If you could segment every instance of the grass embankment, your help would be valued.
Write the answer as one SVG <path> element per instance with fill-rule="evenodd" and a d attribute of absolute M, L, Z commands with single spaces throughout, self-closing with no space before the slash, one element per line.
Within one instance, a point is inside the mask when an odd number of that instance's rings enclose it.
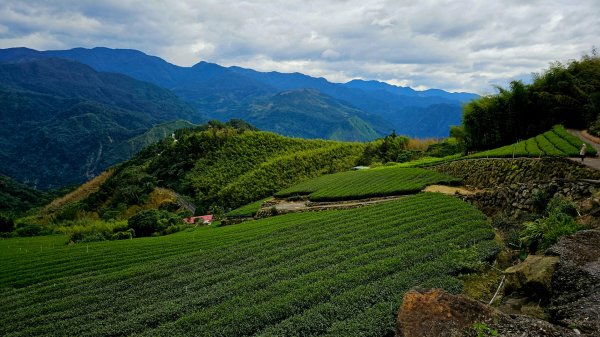
<path fill-rule="evenodd" d="M 392 166 L 366 170 L 350 171 L 318 177 L 283 190 L 275 194 L 276 197 L 288 197 L 298 195 L 307 195 L 311 201 L 323 201 L 348 200 L 415 193 L 420 191 L 426 186 L 431 184 L 452 183 L 460 182 L 460 180 L 438 172 L 415 168 L 405 168 Z"/>
<path fill-rule="evenodd" d="M 56 335 L 61 336 L 104 335 L 234 336 L 245 335 L 272 336 L 338 336 L 383 335 L 393 330 L 395 312 L 405 291 L 414 286 L 441 287 L 454 292 L 461 291 L 461 282 L 454 276 L 473 267 L 496 252 L 493 232 L 480 212 L 458 199 L 431 193 L 424 193 L 402 199 L 351 210 L 288 214 L 226 227 L 205 227 L 161 237 L 65 246 L 65 236 L 0 240 L 0 336 Z"/>

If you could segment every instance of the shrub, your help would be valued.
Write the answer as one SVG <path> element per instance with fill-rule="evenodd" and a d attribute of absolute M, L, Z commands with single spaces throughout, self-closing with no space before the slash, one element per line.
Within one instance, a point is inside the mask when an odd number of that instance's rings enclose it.
<path fill-rule="evenodd" d="M 521 243 L 526 247 L 529 247 L 530 251 L 535 251 L 539 249 L 545 249 L 557 242 L 560 237 L 572 234 L 581 229 L 581 225 L 577 223 L 573 217 L 568 214 L 560 212 L 555 209 L 547 217 L 531 222 L 525 223 L 525 228 L 521 231 L 520 238 Z"/>
<path fill-rule="evenodd" d="M 68 236 L 71 242 L 89 242 L 109 240 L 113 240 L 113 236 L 118 232 L 127 230 L 127 225 L 124 221 L 116 222 L 107 222 L 99 220 L 82 219 L 77 221 L 64 222 L 63 225 L 57 228 L 58 232 L 63 233 Z"/>
<path fill-rule="evenodd" d="M 561 196 L 554 196 L 548 203 L 546 210 L 547 214 L 556 213 L 561 213 L 566 214 L 570 216 L 575 217 L 579 214 L 575 206 L 572 202 Z"/>
<path fill-rule="evenodd" d="M 113 240 L 120 240 L 131 239 L 134 237 L 134 233 L 133 229 L 129 229 L 125 231 L 119 231 L 113 234 L 112 235 L 110 239 Z"/>
<path fill-rule="evenodd" d="M 51 231 L 43 227 L 42 225 L 38 224 L 19 224 L 16 230 L 17 235 L 25 237 L 43 235 L 47 235 L 51 234 Z"/>
<path fill-rule="evenodd" d="M 104 241 L 108 239 L 102 234 L 98 232 L 94 232 L 85 236 L 80 240 L 78 241 L 81 243 L 91 242 Z"/>
<path fill-rule="evenodd" d="M 155 233 L 162 234 L 165 229 L 171 225 L 175 225 L 179 222 L 179 218 L 174 214 L 163 210 L 152 209 L 148 210 L 144 210 L 128 219 L 128 227 L 134 230 L 136 236 L 141 237 L 150 236 Z"/>
<path fill-rule="evenodd" d="M 538 189 L 540 190 L 535 190 L 532 195 L 532 204 L 535 210 L 536 210 L 540 213 L 541 213 L 546 209 L 549 202 L 552 197 L 552 195 L 550 191 L 546 189 Z"/>

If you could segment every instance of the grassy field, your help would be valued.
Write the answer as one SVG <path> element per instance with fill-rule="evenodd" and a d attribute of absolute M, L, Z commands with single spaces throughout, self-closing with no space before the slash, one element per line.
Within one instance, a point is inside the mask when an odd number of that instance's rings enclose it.
<path fill-rule="evenodd" d="M 582 145 L 583 141 L 567 132 L 563 126 L 557 125 L 550 130 L 542 134 L 517 143 L 486 151 L 481 152 L 468 156 L 467 158 L 520 157 L 543 157 L 547 156 L 566 157 L 575 157 L 579 156 L 579 152 Z M 587 149 L 588 155 L 593 156 L 597 154 L 594 148 L 588 144 Z"/>
<path fill-rule="evenodd" d="M 409 194 L 420 191 L 429 184 L 458 182 L 460 180 L 443 174 L 418 168 L 407 168 L 392 166 L 365 170 L 343 172 L 319 177 L 299 184 L 283 190 L 275 194 L 276 197 L 288 197 L 296 195 L 308 195 L 310 200 L 319 201 L 348 200 L 393 195 Z"/>
<path fill-rule="evenodd" d="M 414 286 L 441 287 L 456 292 L 461 289 L 461 282 L 454 276 L 473 267 L 496 251 L 492 230 L 482 213 L 456 198 L 430 193 L 422 193 L 397 200 L 350 210 L 288 214 L 226 227 L 204 227 L 167 236 L 66 246 L 66 237 L 58 236 L 0 240 L 0 336 L 30 336 L 43 335 L 66 336 L 108 335 L 165 336 L 317 336 L 381 336 L 392 331 L 397 308 L 405 291 Z"/>

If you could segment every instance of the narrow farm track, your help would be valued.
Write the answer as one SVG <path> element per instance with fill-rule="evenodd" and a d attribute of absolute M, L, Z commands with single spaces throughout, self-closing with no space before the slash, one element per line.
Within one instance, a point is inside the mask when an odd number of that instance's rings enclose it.
<path fill-rule="evenodd" d="M 579 138 L 584 142 L 586 142 L 596 149 L 597 152 L 600 153 L 600 143 L 595 142 L 596 139 L 592 138 L 584 137 L 581 130 L 568 129 L 567 131 L 571 134 Z M 600 157 L 586 157 L 583 164 L 587 166 L 595 169 L 600 171 Z M 568 158 L 574 161 L 581 163 L 581 160 L 578 158 Z"/>

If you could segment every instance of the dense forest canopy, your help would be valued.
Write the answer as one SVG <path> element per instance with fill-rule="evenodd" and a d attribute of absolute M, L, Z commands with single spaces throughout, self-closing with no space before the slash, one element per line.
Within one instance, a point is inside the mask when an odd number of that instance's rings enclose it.
<path fill-rule="evenodd" d="M 464 141 L 470 150 L 488 149 L 508 144 L 534 136 L 547 130 L 556 124 L 562 124 L 567 127 L 584 129 L 589 128 L 590 132 L 597 135 L 600 133 L 600 58 L 594 49 L 591 55 L 583 56 L 581 60 L 574 60 L 564 64 L 556 62 L 540 74 L 533 75 L 533 81 L 530 85 L 519 81 L 512 81 L 507 89 L 498 87 L 498 94 L 484 96 L 465 105 L 463 112 Z"/>

